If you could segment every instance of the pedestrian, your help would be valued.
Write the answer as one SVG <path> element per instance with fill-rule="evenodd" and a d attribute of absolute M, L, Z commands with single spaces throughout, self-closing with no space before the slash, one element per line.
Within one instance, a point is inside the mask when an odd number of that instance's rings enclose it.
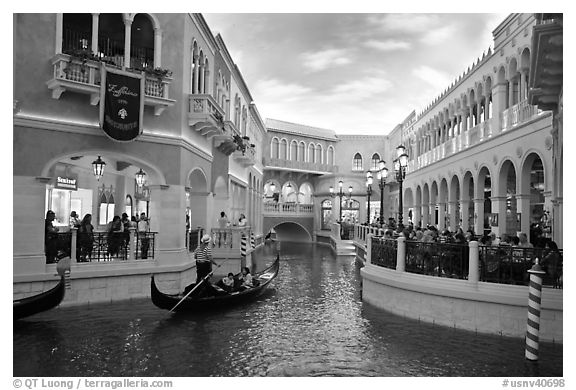
<path fill-rule="evenodd" d="M 107 226 L 107 240 L 108 248 L 107 252 L 110 257 L 117 256 L 120 254 L 120 249 L 121 245 L 124 240 L 123 232 L 124 230 L 121 220 L 120 216 L 117 215 L 113 217 L 113 219 Z"/>
<path fill-rule="evenodd" d="M 80 255 L 79 257 L 81 262 L 90 261 L 93 248 L 94 236 L 94 229 L 91 223 L 92 218 L 91 214 L 86 214 L 83 218 L 80 224 L 78 231 L 78 238 L 77 240 L 80 251 Z"/>
<path fill-rule="evenodd" d="M 48 210 L 46 214 L 45 223 L 45 249 L 46 261 L 48 264 L 55 263 L 58 251 L 58 235 L 59 229 L 52 224 L 55 219 L 55 215 L 54 211 Z"/>
<path fill-rule="evenodd" d="M 247 222 L 246 223 L 246 218 L 244 214 L 241 214 L 239 218 L 239 222 L 238 225 L 239 227 L 243 227 L 246 226 Z"/>
<path fill-rule="evenodd" d="M 150 229 L 148 220 L 145 213 L 143 211 L 140 215 L 140 218 L 137 225 L 137 241 L 139 241 L 141 245 L 141 259 L 148 259 L 149 244 L 149 240 L 148 233 Z"/>
<path fill-rule="evenodd" d="M 223 230 L 229 227 L 230 223 L 224 211 L 221 211 L 220 216 L 218 220 L 219 229 L 221 230 L 219 233 L 219 237 L 218 244 L 220 248 L 222 241 L 224 241 L 224 246 L 226 245 L 227 239 L 227 235 L 226 231 Z"/>
<path fill-rule="evenodd" d="M 70 217 L 69 224 L 70 228 L 78 228 L 80 225 L 80 221 L 76 212 L 77 211 L 72 211 L 70 215 Z"/>

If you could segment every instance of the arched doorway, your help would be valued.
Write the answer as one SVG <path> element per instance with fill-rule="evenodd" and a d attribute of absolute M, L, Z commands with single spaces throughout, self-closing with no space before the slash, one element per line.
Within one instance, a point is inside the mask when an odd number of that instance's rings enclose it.
<path fill-rule="evenodd" d="M 516 185 L 516 170 L 513 164 L 510 160 L 506 160 L 502 166 L 499 176 L 499 197 L 505 197 L 505 214 L 503 215 L 505 219 L 504 223 L 498 223 L 499 227 L 504 227 L 504 233 L 512 236 L 516 236 L 517 232 L 521 230 L 521 214 L 518 214 L 517 210 Z"/>
<path fill-rule="evenodd" d="M 332 206 L 333 204 L 331 199 L 326 199 L 321 202 L 321 229 L 324 230 L 331 230 L 331 224 L 334 222 Z"/>

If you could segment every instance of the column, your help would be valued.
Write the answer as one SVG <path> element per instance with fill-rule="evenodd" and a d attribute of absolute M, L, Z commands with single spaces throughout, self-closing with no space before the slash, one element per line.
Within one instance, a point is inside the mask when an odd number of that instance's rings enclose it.
<path fill-rule="evenodd" d="M 460 223 L 459 222 L 459 213 L 457 209 L 458 203 L 458 201 L 449 201 L 448 204 L 448 209 L 449 219 L 450 229 L 453 233 L 457 229 Z"/>
<path fill-rule="evenodd" d="M 30 274 L 40 274 L 46 271 L 46 259 L 44 249 L 44 221 L 46 213 L 45 206 L 47 194 L 46 185 L 53 179 L 49 177 L 41 177 L 13 176 L 13 209 L 19 212 L 13 216 L 12 233 L 13 275 Z"/>
<path fill-rule="evenodd" d="M 56 13 L 56 22 L 55 43 L 55 53 L 60 53 L 62 52 L 63 30 L 63 14 L 61 13 Z"/>
<path fill-rule="evenodd" d="M 479 245 L 478 241 L 469 241 L 469 266 L 468 283 L 473 283 L 471 284 L 476 285 L 479 280 Z"/>
<path fill-rule="evenodd" d="M 131 28 L 132 20 L 126 19 L 124 20 L 125 26 L 125 33 L 124 54 L 124 62 L 122 67 L 123 69 L 131 67 L 130 66 L 130 62 L 131 40 Z"/>
<path fill-rule="evenodd" d="M 508 99 L 508 108 L 512 107 L 514 104 L 514 84 L 513 79 L 509 79 L 511 80 L 508 80 L 508 86 L 509 90 Z"/>
<path fill-rule="evenodd" d="M 193 57 L 194 68 L 193 73 L 193 94 L 198 94 L 199 88 L 199 60 L 199 56 L 196 54 L 194 54 Z"/>
<path fill-rule="evenodd" d="M 185 187 L 180 185 L 154 185 L 149 185 L 150 191 L 150 232 L 157 232 L 154 245 L 155 255 L 155 259 L 158 265 L 179 265 L 190 261 L 186 252 L 185 243 L 185 216 L 186 204 Z"/>
<path fill-rule="evenodd" d="M 470 215 L 469 209 L 471 201 L 472 200 L 466 199 L 468 200 L 461 200 L 460 203 L 461 203 L 462 217 L 461 226 L 463 231 L 466 232 L 470 227 L 469 221 Z"/>
<path fill-rule="evenodd" d="M 422 228 L 425 228 L 429 223 L 429 205 L 427 204 L 422 204 Z"/>
<path fill-rule="evenodd" d="M 529 235 L 530 231 L 530 194 L 516 194 L 517 206 L 517 212 L 520 216 L 520 231 L 526 234 L 530 239 Z"/>
<path fill-rule="evenodd" d="M 405 270 L 406 245 L 406 239 L 402 234 L 397 240 L 397 258 L 396 271 L 400 272 L 404 272 Z"/>
<path fill-rule="evenodd" d="M 414 226 L 417 227 L 419 222 L 422 226 L 422 217 L 421 204 L 417 204 L 419 205 L 415 205 L 414 210 Z"/>
<path fill-rule="evenodd" d="M 204 71 L 204 84 L 205 82 L 204 89 L 204 93 L 207 94 L 211 94 L 212 92 L 212 84 L 211 86 L 209 75 L 210 75 L 210 71 L 207 67 Z"/>
<path fill-rule="evenodd" d="M 438 210 L 439 208 L 438 217 L 438 228 L 441 232 L 442 231 L 446 229 L 446 216 L 445 212 L 446 208 L 446 203 L 438 203 Z"/>
<path fill-rule="evenodd" d="M 162 67 L 161 55 L 162 51 L 162 30 L 159 28 L 154 28 L 154 64 L 154 68 L 161 67 Z"/>
<path fill-rule="evenodd" d="M 474 233 L 477 235 L 482 235 L 484 231 L 484 199 L 473 199 L 474 205 Z"/>
<path fill-rule="evenodd" d="M 97 55 L 98 53 L 98 39 L 99 19 L 99 15 L 98 13 L 94 13 L 93 15 L 92 13 L 92 23 L 91 44 L 91 53 Z"/>
<path fill-rule="evenodd" d="M 502 234 L 506 233 L 506 200 L 507 200 L 505 196 L 493 196 L 491 198 L 492 208 L 492 212 L 498 214 L 498 226 L 494 227 L 491 227 L 492 232 L 493 232 L 498 236 L 502 236 Z"/>
<path fill-rule="evenodd" d="M 493 102 L 493 116 L 494 120 L 492 122 L 493 135 L 499 133 L 506 128 L 506 125 L 504 117 L 504 112 L 506 109 L 506 84 L 503 83 L 495 85 L 492 92 Z"/>
<path fill-rule="evenodd" d="M 202 94 L 205 93 L 204 86 L 204 82 L 205 72 L 204 74 L 205 68 L 205 63 L 199 65 L 199 72 L 200 73 L 199 77 L 199 81 L 198 92 Z"/>

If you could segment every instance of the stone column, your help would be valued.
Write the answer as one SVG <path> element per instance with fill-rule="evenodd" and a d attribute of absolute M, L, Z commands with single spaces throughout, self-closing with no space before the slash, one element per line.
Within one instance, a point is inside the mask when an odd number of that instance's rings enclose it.
<path fill-rule="evenodd" d="M 458 201 L 452 201 L 448 202 L 448 210 L 450 226 L 450 230 L 453 232 L 458 228 L 459 224 L 459 213 L 457 209 L 458 203 Z"/>
<path fill-rule="evenodd" d="M 474 205 L 474 231 L 476 235 L 482 235 L 484 231 L 484 199 L 473 199 Z"/>
<path fill-rule="evenodd" d="M 193 57 L 194 68 L 193 73 L 193 89 L 192 93 L 194 94 L 198 94 L 199 88 L 199 56 L 196 54 L 194 54 Z"/>
<path fill-rule="evenodd" d="M 205 73 L 204 75 L 205 67 L 205 63 L 201 64 L 200 63 L 199 70 L 199 74 L 200 72 L 199 79 L 198 91 L 200 94 L 204 94 L 205 93 L 204 88 L 204 81 Z"/>
<path fill-rule="evenodd" d="M 427 204 L 422 204 L 422 226 L 423 228 L 427 226 L 429 223 L 429 205 Z"/>
<path fill-rule="evenodd" d="M 475 285 L 479 282 L 479 245 L 478 241 L 470 241 L 468 245 L 469 245 L 469 264 L 468 283 Z"/>
<path fill-rule="evenodd" d="M 506 233 L 506 202 L 507 198 L 504 196 L 493 196 L 491 198 L 492 208 L 492 212 L 498 214 L 498 226 L 494 227 L 491 227 L 492 232 L 493 232 L 498 236 L 502 236 L 502 234 Z"/>
<path fill-rule="evenodd" d="M 418 226 L 419 221 L 422 225 L 422 213 L 421 209 L 422 205 L 420 204 L 414 206 L 414 225 L 417 226 Z"/>
<path fill-rule="evenodd" d="M 92 16 L 92 23 L 91 44 L 91 53 L 97 55 L 98 53 L 98 40 L 99 18 L 99 14 L 97 13 L 93 13 Z"/>
<path fill-rule="evenodd" d="M 401 236 L 397 238 L 397 260 L 396 271 L 399 272 L 405 272 L 405 268 L 406 248 L 406 239 L 402 234 Z"/>
<path fill-rule="evenodd" d="M 463 231 L 466 232 L 469 228 L 470 227 L 469 222 L 470 215 L 469 210 L 471 200 L 467 199 L 466 200 L 462 200 L 460 201 L 461 205 L 462 217 L 461 226 Z"/>
<path fill-rule="evenodd" d="M 130 57 L 131 47 L 131 30 L 132 20 L 128 19 L 124 19 L 125 29 L 125 33 L 124 54 L 124 58 L 123 69 L 128 68 L 130 68 L 131 61 Z"/>
<path fill-rule="evenodd" d="M 514 82 L 512 78 L 508 81 L 509 92 L 508 97 L 508 108 L 512 107 L 514 104 Z"/>
<path fill-rule="evenodd" d="M 154 65 L 152 65 L 156 68 L 158 67 L 162 67 L 161 55 L 162 51 L 162 29 L 158 28 L 154 28 Z"/>
<path fill-rule="evenodd" d="M 529 238 L 530 226 L 530 194 L 516 194 L 517 206 L 517 213 L 520 213 L 521 222 L 520 227 L 520 231 L 526 234 Z"/>
<path fill-rule="evenodd" d="M 182 264 L 189 261 L 186 251 L 185 244 L 185 216 L 186 204 L 185 187 L 180 185 L 149 185 L 151 195 L 150 208 L 150 232 L 158 232 L 155 236 L 155 259 L 157 264 L 162 265 L 175 265 Z"/>
<path fill-rule="evenodd" d="M 12 223 L 12 241 L 13 275 L 32 274 L 43 274 L 46 269 L 46 260 L 44 248 L 44 222 L 46 214 L 45 208 L 47 193 L 46 186 L 52 178 L 44 177 L 13 176 L 12 186 L 13 196 L 13 210 L 20 210 L 14 215 Z"/>
<path fill-rule="evenodd" d="M 492 125 L 493 135 L 500 133 L 503 129 L 503 123 L 502 125 L 503 117 L 503 113 L 506 109 L 506 84 L 504 83 L 495 85 L 492 91 L 493 103 L 493 117 L 494 119 Z"/>
<path fill-rule="evenodd" d="M 446 229 L 446 212 L 445 214 L 446 208 L 446 203 L 438 203 L 438 210 L 439 208 L 438 217 L 438 228 L 441 232 L 442 231 Z"/>

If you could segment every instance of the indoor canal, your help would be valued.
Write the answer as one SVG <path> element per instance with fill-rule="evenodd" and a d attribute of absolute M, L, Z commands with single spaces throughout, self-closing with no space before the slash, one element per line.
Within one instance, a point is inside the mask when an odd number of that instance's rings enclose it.
<path fill-rule="evenodd" d="M 280 272 L 263 295 L 251 302 L 234 307 L 197 314 L 171 314 L 154 306 L 150 299 L 57 308 L 13 323 L 13 375 L 21 377 L 83 376 L 88 377 L 263 377 L 480 377 L 563 376 L 563 344 L 541 343 L 538 363 L 528 363 L 524 356 L 524 340 L 483 334 L 439 326 L 401 317 L 382 311 L 362 302 L 360 266 L 352 257 L 336 257 L 328 246 L 309 244 L 280 243 L 262 247 L 255 252 L 254 267 L 257 271 L 271 263 L 279 248 L 281 260 Z"/>

